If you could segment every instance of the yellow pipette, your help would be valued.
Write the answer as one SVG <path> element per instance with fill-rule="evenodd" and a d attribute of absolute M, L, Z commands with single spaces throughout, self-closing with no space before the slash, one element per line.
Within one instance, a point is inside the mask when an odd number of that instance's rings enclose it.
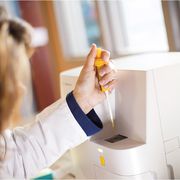
<path fill-rule="evenodd" d="M 102 79 L 101 78 L 100 74 L 99 76 L 99 71 L 101 68 L 103 66 L 107 64 L 108 64 L 108 63 L 104 61 L 101 57 L 102 50 L 100 49 L 102 48 L 97 48 L 96 60 L 95 61 L 95 66 L 97 69 L 98 80 Z M 109 95 L 109 88 L 105 88 L 102 86 L 100 86 L 101 90 L 101 91 L 105 93 L 108 107 L 110 118 L 112 125 L 113 129 L 115 125 L 114 122 L 112 111 L 110 104 Z"/>

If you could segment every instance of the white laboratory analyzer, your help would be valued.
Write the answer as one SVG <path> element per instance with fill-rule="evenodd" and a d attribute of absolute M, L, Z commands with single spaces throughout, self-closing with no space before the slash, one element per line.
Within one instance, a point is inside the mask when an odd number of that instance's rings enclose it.
<path fill-rule="evenodd" d="M 167 178 L 176 179 L 180 178 L 180 53 L 158 53 L 154 54 L 149 54 L 137 55 L 115 59 L 114 62 L 120 73 L 118 87 L 110 94 L 110 101 L 116 126 L 113 129 L 110 121 L 106 101 L 96 107 L 95 110 L 103 123 L 103 129 L 84 143 L 71 151 L 72 158 L 74 166 L 74 173 L 77 178 L 92 179 L 158 179 Z M 72 91 L 79 75 L 81 68 L 76 68 L 60 73 L 61 91 L 61 95 L 63 96 Z"/>

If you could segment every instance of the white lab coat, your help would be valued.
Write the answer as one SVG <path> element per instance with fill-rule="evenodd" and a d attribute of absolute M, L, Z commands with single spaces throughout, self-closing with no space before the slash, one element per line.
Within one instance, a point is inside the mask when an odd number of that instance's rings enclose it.
<path fill-rule="evenodd" d="M 42 169 L 49 166 L 54 162 L 69 149 L 74 147 L 85 141 L 88 138 L 82 129 L 74 118 L 65 100 L 59 100 L 53 104 L 37 115 L 35 121 L 30 125 L 23 127 L 19 127 L 12 130 L 5 130 L 2 134 L 0 138 L 0 177 L 3 178 L 7 177 L 22 178 L 33 177 Z"/>

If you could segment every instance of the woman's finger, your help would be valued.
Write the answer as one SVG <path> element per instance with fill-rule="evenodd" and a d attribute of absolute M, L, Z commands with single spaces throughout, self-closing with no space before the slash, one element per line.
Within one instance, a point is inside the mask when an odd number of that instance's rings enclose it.
<path fill-rule="evenodd" d="M 114 89 L 117 84 L 117 80 L 113 80 L 109 82 L 105 85 L 104 86 L 105 89 L 109 89 L 110 92 Z"/>
<path fill-rule="evenodd" d="M 104 65 L 99 71 L 100 76 L 104 76 L 106 74 L 110 73 L 112 70 L 112 68 L 108 65 Z"/>
<path fill-rule="evenodd" d="M 100 82 L 99 80 L 100 85 L 102 85 L 102 86 L 115 79 L 116 79 L 116 75 L 114 71 L 109 72 L 111 73 L 106 74 L 102 77 L 101 78 Z"/>
<path fill-rule="evenodd" d="M 102 50 L 101 57 L 107 64 L 109 61 L 110 56 L 110 52 L 106 50 Z"/>

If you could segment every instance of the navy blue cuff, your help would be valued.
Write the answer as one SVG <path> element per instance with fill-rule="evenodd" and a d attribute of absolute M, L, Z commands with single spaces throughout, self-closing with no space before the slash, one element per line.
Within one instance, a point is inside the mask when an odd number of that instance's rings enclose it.
<path fill-rule="evenodd" d="M 93 108 L 87 115 L 82 111 L 82 110 L 76 101 L 74 97 L 72 92 L 66 96 L 66 100 L 70 110 L 76 120 L 81 127 L 83 129 L 87 136 L 90 136 L 96 133 L 102 129 L 103 127 L 103 125 L 101 121 L 94 110 Z"/>

